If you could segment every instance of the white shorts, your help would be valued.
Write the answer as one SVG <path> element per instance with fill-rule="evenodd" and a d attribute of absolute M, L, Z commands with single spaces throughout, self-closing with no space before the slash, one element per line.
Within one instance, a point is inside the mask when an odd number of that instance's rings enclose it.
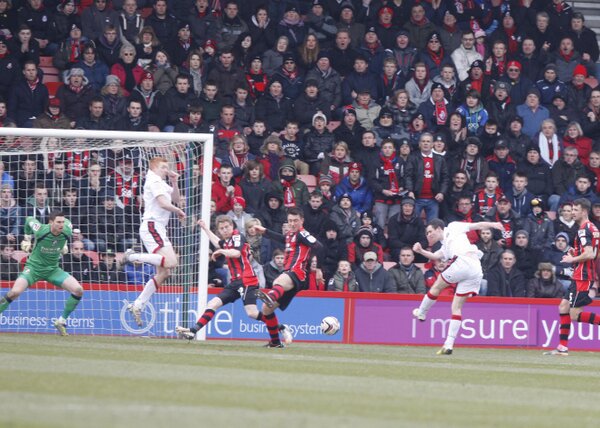
<path fill-rule="evenodd" d="M 148 253 L 155 253 L 164 247 L 168 247 L 172 246 L 167 234 L 165 226 L 155 221 L 143 221 L 140 227 L 140 238 Z"/>
<path fill-rule="evenodd" d="M 456 257 L 449 262 L 449 264 L 441 274 L 442 278 L 449 284 L 457 284 L 455 295 L 460 296 L 473 296 L 479 293 L 481 282 L 483 275 L 480 261 L 470 257 Z"/>

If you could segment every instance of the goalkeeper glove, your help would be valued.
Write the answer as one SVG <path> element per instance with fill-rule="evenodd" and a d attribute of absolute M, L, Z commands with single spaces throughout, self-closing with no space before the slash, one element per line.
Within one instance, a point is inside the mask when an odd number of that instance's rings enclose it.
<path fill-rule="evenodd" d="M 61 252 L 63 255 L 68 254 L 69 250 L 68 243 L 65 243 L 65 244 L 62 249 Z"/>
<path fill-rule="evenodd" d="M 24 238 L 21 243 L 20 247 L 22 251 L 26 252 L 30 252 L 32 247 L 31 236 L 32 235 L 24 235 Z"/>

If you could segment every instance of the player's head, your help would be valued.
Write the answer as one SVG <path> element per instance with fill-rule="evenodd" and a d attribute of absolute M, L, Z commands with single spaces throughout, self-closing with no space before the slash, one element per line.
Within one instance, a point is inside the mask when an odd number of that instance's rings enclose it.
<path fill-rule="evenodd" d="M 302 210 L 298 208 L 295 207 L 288 209 L 287 216 L 287 222 L 291 232 L 295 233 L 299 231 L 302 227 L 304 222 L 304 215 Z"/>
<path fill-rule="evenodd" d="M 59 234 L 63 231 L 65 222 L 65 217 L 63 211 L 52 211 L 48 217 L 49 223 L 51 229 L 51 233 L 55 234 L 55 235 Z"/>
<path fill-rule="evenodd" d="M 231 218 L 226 215 L 221 215 L 216 218 L 215 223 L 216 228 L 218 233 L 222 239 L 228 239 L 232 236 L 234 228 L 233 221 Z"/>
<path fill-rule="evenodd" d="M 149 166 L 151 170 L 162 178 L 166 178 L 169 169 L 168 162 L 165 158 L 161 157 L 154 157 L 149 161 Z"/>
<path fill-rule="evenodd" d="M 434 218 L 427 224 L 426 231 L 426 236 L 428 240 L 430 246 L 442 240 L 443 235 L 443 231 L 445 227 L 445 222 L 440 219 Z"/>
<path fill-rule="evenodd" d="M 573 217 L 576 222 L 581 224 L 582 222 L 587 220 L 591 211 L 591 204 L 589 200 L 585 198 L 580 198 L 573 201 Z"/>

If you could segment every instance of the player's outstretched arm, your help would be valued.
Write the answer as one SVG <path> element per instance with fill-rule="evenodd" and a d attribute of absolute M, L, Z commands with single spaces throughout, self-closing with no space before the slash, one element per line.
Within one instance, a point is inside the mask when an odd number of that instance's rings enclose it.
<path fill-rule="evenodd" d="M 173 203 L 179 205 L 181 198 L 180 191 L 178 185 L 178 180 L 180 176 L 179 174 L 173 171 L 168 171 L 168 175 L 171 185 L 173 189 L 171 196 Z"/>
<path fill-rule="evenodd" d="M 176 213 L 181 222 L 182 221 L 186 218 L 186 215 L 184 211 L 179 208 L 175 206 L 170 202 L 168 200 L 164 195 L 159 195 L 156 199 L 160 207 L 168 211 Z"/>
<path fill-rule="evenodd" d="M 221 249 L 220 242 L 221 241 L 219 237 L 210 230 L 210 229 L 202 219 L 198 219 L 197 223 L 200 227 L 208 236 L 210 241 L 214 246 L 215 248 L 220 249 Z"/>
<path fill-rule="evenodd" d="M 421 244 L 418 242 L 413 245 L 413 251 L 422 255 L 426 257 L 431 260 L 440 260 L 443 258 L 443 254 L 441 250 L 439 250 L 434 253 L 424 249 Z"/>
<path fill-rule="evenodd" d="M 485 222 L 467 223 L 470 230 L 497 229 L 495 230 L 504 231 L 504 227 L 501 222 L 487 222 L 483 221 Z"/>

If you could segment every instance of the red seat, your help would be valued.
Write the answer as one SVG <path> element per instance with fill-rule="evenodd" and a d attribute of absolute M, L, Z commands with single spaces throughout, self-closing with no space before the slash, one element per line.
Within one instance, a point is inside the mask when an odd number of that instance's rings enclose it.
<path fill-rule="evenodd" d="M 40 56 L 40 61 L 39 65 L 41 68 L 48 67 L 53 67 L 52 56 Z"/>
<path fill-rule="evenodd" d="M 97 252 L 93 251 L 84 251 L 84 254 L 89 257 L 92 261 L 93 265 L 96 266 L 99 264 L 99 257 Z"/>
<path fill-rule="evenodd" d="M 52 97 L 56 96 L 57 91 L 59 87 L 63 85 L 63 83 L 58 81 L 50 81 L 48 82 L 44 82 L 44 84 L 47 88 L 49 93 L 49 96 Z"/>
<path fill-rule="evenodd" d="M 298 175 L 298 179 L 306 184 L 308 188 L 309 193 L 310 193 L 316 189 L 317 185 L 317 181 L 315 176 L 311 175 Z"/>

